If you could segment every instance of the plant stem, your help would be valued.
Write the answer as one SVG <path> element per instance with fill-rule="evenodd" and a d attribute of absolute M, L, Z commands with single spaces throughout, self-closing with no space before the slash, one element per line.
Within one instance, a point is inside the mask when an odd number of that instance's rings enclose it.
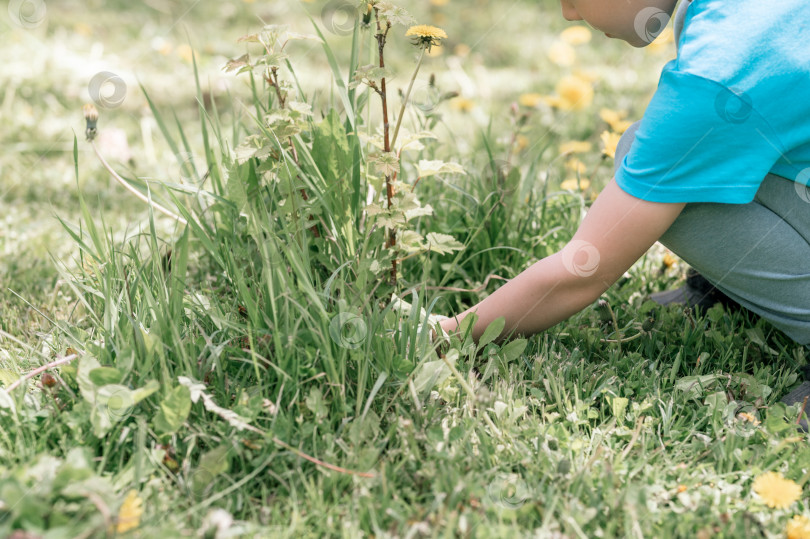
<path fill-rule="evenodd" d="M 387 154 L 391 152 L 390 131 L 390 126 L 388 114 L 387 100 L 386 79 L 382 77 L 380 83 L 380 94 L 382 105 L 384 136 L 384 150 Z M 384 50 L 387 34 L 391 27 L 390 22 L 386 22 L 386 30 L 383 32 L 380 21 L 378 8 L 374 7 L 377 30 L 376 38 L 378 43 L 379 67 L 383 70 L 385 66 L 384 55 Z M 386 186 L 387 208 L 390 210 L 394 193 L 390 174 L 385 175 Z M 393 228 L 388 230 L 387 239 L 385 243 L 386 248 L 393 247 L 396 243 L 396 232 Z M 397 279 L 397 264 L 396 260 L 392 260 L 391 278 L 391 284 L 395 286 Z"/>
<path fill-rule="evenodd" d="M 422 51 L 410 81 L 409 86 L 404 96 L 404 97 L 399 114 L 392 138 L 391 145 L 394 148 L 396 142 L 402 119 L 404 115 L 406 106 L 416 77 L 422 64 L 426 49 L 422 47 Z"/>
<path fill-rule="evenodd" d="M 274 87 L 279 103 L 279 108 L 284 109 L 286 104 L 286 100 L 280 89 L 277 67 L 273 66 L 270 71 L 270 75 L 265 77 L 267 83 Z M 289 137 L 289 142 L 293 159 L 298 166 L 300 164 L 298 158 L 297 151 L 292 137 Z M 312 225 L 310 229 L 316 239 L 320 237 L 317 225 Z M 308 201 L 309 198 L 305 189 L 300 187 L 300 192 L 304 201 Z M 309 215 L 308 219 L 312 220 L 312 215 Z"/>
<path fill-rule="evenodd" d="M 142 201 L 151 206 L 155 209 L 174 219 L 184 225 L 188 224 L 184 218 L 178 215 L 154 201 L 146 197 L 133 187 L 116 173 L 103 157 L 97 147 L 95 141 L 91 140 L 90 142 L 93 149 L 102 165 L 111 175 L 116 181 Z"/>

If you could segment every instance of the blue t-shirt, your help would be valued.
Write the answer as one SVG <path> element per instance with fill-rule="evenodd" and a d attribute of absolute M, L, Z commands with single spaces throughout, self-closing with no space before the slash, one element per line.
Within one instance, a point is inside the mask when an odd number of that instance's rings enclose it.
<path fill-rule="evenodd" d="M 657 90 L 642 119 L 630 149 L 617 169 L 616 181 L 624 191 L 638 198 L 658 202 L 700 202 L 747 203 L 752 201 L 763 179 L 769 172 L 805 185 L 810 184 L 810 5 L 807 0 L 691 0 L 681 0 L 676 21 L 677 58 L 665 64 Z"/>

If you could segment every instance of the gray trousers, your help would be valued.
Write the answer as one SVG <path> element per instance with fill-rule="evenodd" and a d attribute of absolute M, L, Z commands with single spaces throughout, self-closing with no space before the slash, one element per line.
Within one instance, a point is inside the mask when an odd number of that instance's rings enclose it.
<path fill-rule="evenodd" d="M 698 271 L 718 289 L 743 306 L 765 319 L 799 344 L 810 344 L 810 188 L 769 173 L 764 179 L 753 201 L 747 204 L 687 203 L 683 211 L 659 241 Z M 621 138 L 616 152 L 615 169 L 631 147 L 638 125 L 637 121 Z"/>

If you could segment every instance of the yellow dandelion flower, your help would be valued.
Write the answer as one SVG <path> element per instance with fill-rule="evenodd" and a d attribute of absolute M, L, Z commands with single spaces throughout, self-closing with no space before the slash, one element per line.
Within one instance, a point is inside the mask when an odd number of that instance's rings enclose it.
<path fill-rule="evenodd" d="M 587 167 L 582 161 L 577 158 L 573 158 L 566 161 L 565 167 L 570 170 L 581 175 L 587 171 Z"/>
<path fill-rule="evenodd" d="M 676 264 L 676 260 L 670 253 L 666 253 L 664 256 L 662 261 L 664 266 L 668 268 L 672 267 Z"/>
<path fill-rule="evenodd" d="M 543 99 L 542 95 L 538 93 L 527 93 L 521 95 L 518 100 L 518 103 L 522 106 L 529 108 L 536 108 Z"/>
<path fill-rule="evenodd" d="M 562 182 L 560 186 L 562 190 L 569 190 L 573 191 L 581 189 L 582 190 L 586 190 L 590 185 L 590 180 L 582 178 L 578 180 L 577 178 L 569 178 Z"/>
<path fill-rule="evenodd" d="M 192 63 L 192 59 L 193 53 L 192 49 L 188 44 L 183 44 L 178 47 L 176 51 L 179 57 L 184 61 L 188 63 Z"/>
<path fill-rule="evenodd" d="M 736 417 L 742 421 L 746 421 L 751 423 L 755 426 L 760 424 L 761 423 L 756 417 L 749 413 L 745 412 L 741 412 Z"/>
<path fill-rule="evenodd" d="M 634 123 L 630 120 L 624 120 L 617 122 L 611 126 L 612 130 L 619 134 L 622 134 Z"/>
<path fill-rule="evenodd" d="M 438 12 L 433 12 L 431 15 L 431 22 L 436 25 L 441 25 L 446 23 L 446 16 L 444 13 Z"/>
<path fill-rule="evenodd" d="M 617 133 L 605 131 L 601 134 L 600 138 L 603 144 L 603 154 L 611 158 L 615 159 L 615 155 L 616 151 L 621 135 Z"/>
<path fill-rule="evenodd" d="M 515 148 L 516 152 L 520 152 L 527 148 L 529 143 L 529 138 L 524 135 L 520 134 L 516 136 L 516 144 Z"/>
<path fill-rule="evenodd" d="M 405 35 L 407 37 L 414 36 L 414 45 L 430 50 L 431 46 L 440 45 L 440 40 L 448 37 L 445 31 L 437 27 L 429 25 L 417 25 L 409 28 Z"/>
<path fill-rule="evenodd" d="M 798 500 L 802 493 L 802 489 L 798 484 L 791 480 L 785 479 L 781 473 L 777 472 L 767 472 L 757 477 L 753 483 L 753 491 L 771 508 L 783 509 L 788 507 Z"/>
<path fill-rule="evenodd" d="M 573 26 L 568 28 L 567 28 L 560 34 L 560 38 L 565 42 L 571 45 L 581 45 L 590 42 L 592 35 L 591 31 L 586 26 Z"/>
<path fill-rule="evenodd" d="M 87 24 L 83 22 L 77 22 L 74 27 L 74 31 L 78 34 L 85 37 L 92 35 L 92 28 Z"/>
<path fill-rule="evenodd" d="M 562 109 L 567 108 L 568 104 L 566 100 L 558 96 L 541 96 L 541 102 L 542 102 L 551 107 L 558 108 Z"/>
<path fill-rule="evenodd" d="M 627 113 L 624 111 L 618 112 L 614 110 L 606 108 L 601 109 L 599 114 L 601 119 L 609 125 L 612 131 L 621 134 L 627 130 L 633 122 L 624 119 Z"/>
<path fill-rule="evenodd" d="M 679 484 L 677 488 L 677 492 L 680 493 L 684 492 L 687 490 L 687 486 L 683 484 Z"/>
<path fill-rule="evenodd" d="M 463 43 L 461 43 L 455 46 L 454 52 L 455 56 L 464 57 L 468 56 L 471 50 L 469 46 Z"/>
<path fill-rule="evenodd" d="M 810 518 L 803 515 L 794 515 L 792 519 L 786 524 L 786 533 L 787 539 L 810 539 Z"/>
<path fill-rule="evenodd" d="M 552 43 L 547 53 L 548 58 L 554 63 L 562 67 L 569 67 L 575 63 L 576 59 L 576 52 L 572 46 L 565 42 L 559 40 Z"/>
<path fill-rule="evenodd" d="M 574 153 L 586 153 L 592 150 L 592 145 L 590 142 L 582 141 L 569 141 L 561 144 L 559 148 L 561 154 Z"/>
<path fill-rule="evenodd" d="M 450 106 L 455 110 L 462 112 L 469 112 L 475 108 L 476 104 L 473 100 L 468 98 L 462 97 L 456 97 L 450 101 Z"/>
<path fill-rule="evenodd" d="M 560 108 L 564 110 L 581 110 L 588 107 L 593 102 L 594 92 L 591 83 L 584 79 L 576 76 L 567 76 L 562 78 L 556 87 L 556 91 L 562 101 Z"/>
<path fill-rule="evenodd" d="M 140 524 L 140 519 L 143 513 L 142 502 L 135 490 L 130 490 L 123 502 L 119 510 L 117 521 L 116 530 L 119 534 L 137 528 Z"/>

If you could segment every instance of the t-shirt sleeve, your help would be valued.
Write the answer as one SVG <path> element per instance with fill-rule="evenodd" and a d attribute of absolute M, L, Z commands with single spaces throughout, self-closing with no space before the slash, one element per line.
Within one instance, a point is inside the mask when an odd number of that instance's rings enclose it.
<path fill-rule="evenodd" d="M 783 153 L 779 139 L 746 94 L 733 91 L 718 83 L 696 75 L 677 71 L 674 60 L 663 69 L 657 90 L 642 119 L 632 144 L 616 171 L 615 180 L 624 191 L 640 199 L 657 202 L 696 202 L 747 203 L 752 201 L 762 181 Z"/>

